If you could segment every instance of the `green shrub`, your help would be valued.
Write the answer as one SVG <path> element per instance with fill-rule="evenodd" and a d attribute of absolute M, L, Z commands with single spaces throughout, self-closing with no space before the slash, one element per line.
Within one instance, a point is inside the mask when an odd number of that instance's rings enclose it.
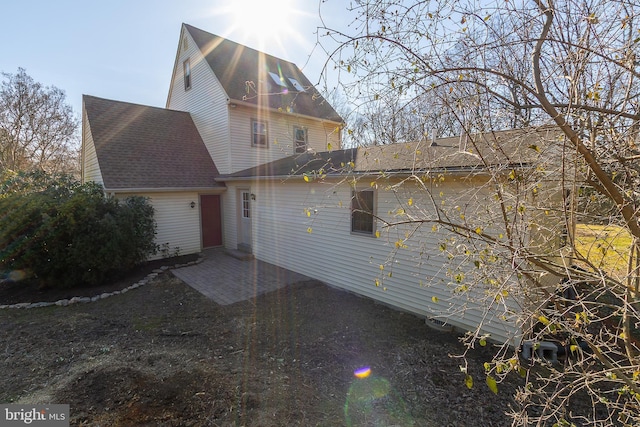
<path fill-rule="evenodd" d="M 154 240 L 155 231 L 154 210 L 145 198 L 135 196 L 122 201 L 105 196 L 101 186 L 94 183 L 81 184 L 68 176 L 52 176 L 39 172 L 16 174 L 7 178 L 0 185 L 0 268 L 7 270 L 28 270 L 34 273 L 44 286 L 56 286 L 93 285 L 101 283 L 115 274 L 128 270 L 145 259 L 156 251 Z"/>

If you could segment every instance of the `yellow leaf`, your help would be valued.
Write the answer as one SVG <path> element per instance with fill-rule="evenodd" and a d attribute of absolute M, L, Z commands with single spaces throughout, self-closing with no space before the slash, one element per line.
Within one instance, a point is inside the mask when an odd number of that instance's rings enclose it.
<path fill-rule="evenodd" d="M 486 371 L 490 371 L 491 367 L 491 364 L 488 362 L 484 362 L 484 364 L 483 365 Z"/>
<path fill-rule="evenodd" d="M 436 232 L 438 229 L 437 225 L 434 224 L 431 229 L 433 232 Z"/>
<path fill-rule="evenodd" d="M 376 238 L 379 238 L 380 236 L 380 231 L 378 230 L 376 230 L 375 235 Z"/>
<path fill-rule="evenodd" d="M 328 151 L 332 151 L 332 145 L 331 143 L 327 143 L 327 147 Z"/>
<path fill-rule="evenodd" d="M 408 203 L 409 206 L 412 206 L 413 204 L 413 199 L 411 198 L 409 198 Z"/>
<path fill-rule="evenodd" d="M 311 215 L 311 213 L 308 209 L 306 213 L 307 217 L 310 217 Z"/>
<path fill-rule="evenodd" d="M 380 285 L 380 283 L 378 279 L 375 279 L 375 284 L 378 288 Z"/>
<path fill-rule="evenodd" d="M 515 170 L 511 170 L 508 176 L 509 179 L 514 180 L 516 178 L 516 174 Z"/>
<path fill-rule="evenodd" d="M 465 378 L 465 385 L 466 385 L 468 389 L 472 389 L 473 385 L 473 379 L 470 375 L 466 375 Z"/>
<path fill-rule="evenodd" d="M 351 162 L 350 160 L 349 165 L 351 168 L 355 168 L 355 164 L 352 160 Z"/>
<path fill-rule="evenodd" d="M 476 234 L 480 235 L 484 232 L 483 231 L 482 227 L 480 227 L 478 226 L 475 230 Z"/>
<path fill-rule="evenodd" d="M 380 270 L 384 270 L 384 265 L 380 264 L 382 265 L 379 266 Z"/>
<path fill-rule="evenodd" d="M 570 351 L 572 352 L 576 352 L 578 350 L 578 346 L 576 345 L 570 345 Z"/>
<path fill-rule="evenodd" d="M 307 231 L 308 233 L 312 233 L 313 229 L 312 231 L 312 227 L 308 227 Z"/>
<path fill-rule="evenodd" d="M 304 177 L 304 181 L 307 182 L 311 181 L 310 180 L 308 176 L 306 174 Z"/>
<path fill-rule="evenodd" d="M 546 326 L 550 324 L 550 323 L 549 319 L 544 316 L 545 315 L 540 315 L 538 318 L 538 319 L 542 324 Z"/>
<path fill-rule="evenodd" d="M 487 343 L 485 338 L 481 338 L 479 341 L 480 346 L 485 347 Z"/>
<path fill-rule="evenodd" d="M 493 377 L 488 375 L 486 378 L 486 382 L 490 390 L 495 394 L 499 393 L 498 392 L 498 389 L 496 381 Z"/>
<path fill-rule="evenodd" d="M 437 303 L 439 300 L 440 299 L 436 296 L 434 296 L 431 298 L 432 302 Z"/>

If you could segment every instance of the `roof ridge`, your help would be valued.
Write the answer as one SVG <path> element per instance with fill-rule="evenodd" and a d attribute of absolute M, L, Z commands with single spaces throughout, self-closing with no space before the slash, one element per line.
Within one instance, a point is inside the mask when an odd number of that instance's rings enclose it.
<path fill-rule="evenodd" d="M 183 23 L 184 26 L 201 32 L 217 38 L 225 40 L 225 41 L 252 51 L 259 54 L 263 54 L 275 59 L 281 61 L 291 64 L 295 66 L 300 70 L 296 63 L 257 49 L 251 47 L 223 36 L 218 35 L 202 29 L 187 23 Z"/>

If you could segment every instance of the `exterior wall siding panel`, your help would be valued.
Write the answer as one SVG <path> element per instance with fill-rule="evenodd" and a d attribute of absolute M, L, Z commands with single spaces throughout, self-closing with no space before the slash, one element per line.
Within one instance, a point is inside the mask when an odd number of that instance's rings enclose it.
<path fill-rule="evenodd" d="M 177 253 L 181 255 L 201 252 L 200 214 L 198 193 L 192 192 L 168 192 L 166 193 L 138 193 L 139 196 L 148 197 L 155 210 L 154 217 L 157 223 L 156 242 L 160 249 L 168 251 L 167 255 L 171 256 Z M 123 199 L 133 194 L 119 193 L 117 197 Z M 151 259 L 163 258 L 164 254 L 160 252 Z M 190 204 L 193 200 L 196 204 L 195 208 L 191 208 Z"/>
<path fill-rule="evenodd" d="M 222 174 L 229 173 L 229 115 L 227 103 L 227 97 L 218 80 L 188 32 L 183 30 L 181 41 L 179 45 L 171 87 L 166 108 L 190 112 L 196 126 L 218 170 Z M 184 71 L 183 64 L 186 59 L 190 59 L 191 69 L 191 88 L 186 91 L 184 85 Z M 182 41 L 187 36 L 187 49 L 185 50 Z"/>
<path fill-rule="evenodd" d="M 89 123 L 85 114 L 83 112 L 82 137 L 82 160 L 83 164 L 82 169 L 82 178 L 83 182 L 88 182 L 93 181 L 102 185 L 104 184 L 98 160 L 94 142 Z"/>
<path fill-rule="evenodd" d="M 343 289 L 372 298 L 385 304 L 423 316 L 438 318 L 462 329 L 471 330 L 481 323 L 483 332 L 498 340 L 511 340 L 515 346 L 519 342 L 518 329 L 506 319 L 500 319 L 499 307 L 486 313 L 474 306 L 474 299 L 483 297 L 482 289 L 477 289 L 465 294 L 454 294 L 450 278 L 447 274 L 446 257 L 439 249 L 439 243 L 448 236 L 441 231 L 433 232 L 430 225 L 416 229 L 409 226 L 394 227 L 388 231 L 382 229 L 380 238 L 350 233 L 350 208 L 351 188 L 346 184 L 313 184 L 273 181 L 253 184 L 252 190 L 256 195 L 253 220 L 254 252 L 257 258 L 281 266 Z M 398 194 L 378 188 L 377 195 L 377 214 L 391 221 L 398 206 Z M 396 248 L 395 243 L 404 239 L 405 232 L 412 232 L 407 248 Z M 447 190 L 460 191 L 454 185 Z"/>
<path fill-rule="evenodd" d="M 257 110 L 240 105 L 231 109 L 230 122 L 231 160 L 231 173 L 283 158 L 294 154 L 294 127 L 300 127 L 307 130 L 308 149 L 315 152 L 326 151 L 329 144 L 334 149 L 340 148 L 339 133 L 335 124 L 323 123 L 319 121 L 284 113 L 269 111 L 264 111 L 258 114 Z M 251 120 L 258 120 L 266 122 L 268 127 L 268 147 L 263 147 L 252 146 L 251 139 Z"/>

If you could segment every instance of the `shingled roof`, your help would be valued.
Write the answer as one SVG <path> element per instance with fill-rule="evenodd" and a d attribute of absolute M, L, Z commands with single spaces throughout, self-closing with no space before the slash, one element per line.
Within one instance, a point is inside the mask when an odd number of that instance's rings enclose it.
<path fill-rule="evenodd" d="M 187 24 L 183 24 L 200 50 L 230 99 L 257 105 L 265 105 L 270 108 L 341 123 L 342 119 L 327 101 L 322 97 L 303 73 L 295 64 L 275 57 L 199 29 Z M 270 73 L 278 76 L 281 83 L 277 84 Z M 295 80 L 296 84 L 291 79 Z"/>
<path fill-rule="evenodd" d="M 551 128 L 532 129 L 511 130 L 459 137 L 441 138 L 434 142 L 428 141 L 361 147 L 343 150 L 295 155 L 234 173 L 219 177 L 219 181 L 257 177 L 280 177 L 311 174 L 315 174 L 321 169 L 323 175 L 343 175 L 347 173 L 357 174 L 396 173 L 400 174 L 429 172 L 434 173 L 448 172 L 453 173 L 481 173 L 489 168 L 516 168 L 527 167 L 553 157 L 549 153 L 554 150 L 557 132 Z"/>
<path fill-rule="evenodd" d="M 105 99 L 84 95 L 83 99 L 84 109 L 94 143 L 105 189 L 110 190 L 120 190 L 133 189 L 139 190 L 168 189 L 211 188 L 225 186 L 214 180 L 219 174 L 189 113 Z"/>

